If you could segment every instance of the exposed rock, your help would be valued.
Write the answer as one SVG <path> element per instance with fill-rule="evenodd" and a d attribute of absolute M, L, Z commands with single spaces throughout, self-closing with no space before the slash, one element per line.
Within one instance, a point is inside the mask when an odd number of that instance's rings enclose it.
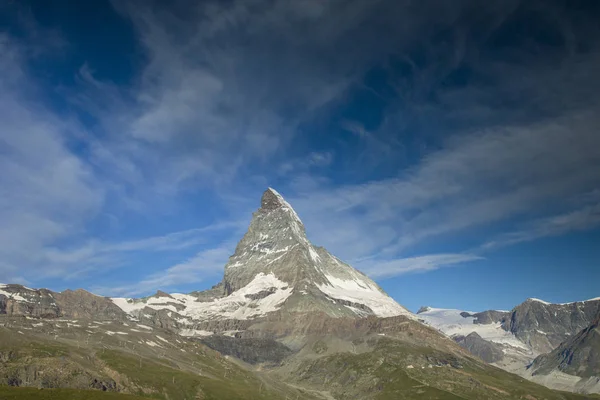
<path fill-rule="evenodd" d="M 534 375 L 544 375 L 549 374 L 554 370 L 558 370 L 567 374 L 585 378 L 596 377 L 600 377 L 600 313 L 595 321 L 576 335 L 563 343 L 550 353 L 542 355 L 535 359 L 530 368 Z"/>
<path fill-rule="evenodd" d="M 257 293 L 250 294 L 246 294 L 245 297 L 250 299 L 255 300 L 261 299 L 273 294 L 277 291 L 277 288 L 273 287 L 261 291 Z"/>
<path fill-rule="evenodd" d="M 171 295 L 160 290 L 157 290 L 156 294 L 154 295 L 157 297 L 165 297 L 169 298 L 174 299 Z"/>
<path fill-rule="evenodd" d="M 510 317 L 510 312 L 491 310 L 486 311 L 473 314 L 475 318 L 474 323 L 477 324 L 490 324 L 498 322 L 503 322 Z"/>
<path fill-rule="evenodd" d="M 67 318 L 76 319 L 93 319 L 100 320 L 123 321 L 127 321 L 127 315 L 108 298 L 95 295 L 84 290 L 79 289 L 74 291 L 70 290 L 66 290 L 62 292 L 52 294 L 60 311 L 60 315 Z"/>
<path fill-rule="evenodd" d="M 475 332 L 473 332 L 466 336 L 458 336 L 454 337 L 455 341 L 462 347 L 483 360 L 489 363 L 493 363 L 502 360 L 504 356 L 501 345 L 482 339 L 480 335 Z"/>
<path fill-rule="evenodd" d="M 6 314 L 10 316 L 28 316 L 42 318 L 55 318 L 61 315 L 60 309 L 53 296 L 53 292 L 45 289 L 36 290 L 25 287 L 21 285 L 11 284 L 6 285 L 0 285 L 0 314 Z"/>
<path fill-rule="evenodd" d="M 278 364 L 285 358 L 294 352 L 284 345 L 272 339 L 254 338 L 238 338 L 219 335 L 213 335 L 199 340 L 205 345 L 225 355 L 230 355 L 251 364 L 268 363 Z"/>
<path fill-rule="evenodd" d="M 600 300 L 594 300 L 563 304 L 552 304 L 533 299 L 528 300 L 514 308 L 503 324 L 503 328 L 515 334 L 515 336 L 538 352 L 543 353 L 549 352 L 556 348 L 559 344 L 568 339 L 575 334 L 589 326 L 600 311 Z"/>

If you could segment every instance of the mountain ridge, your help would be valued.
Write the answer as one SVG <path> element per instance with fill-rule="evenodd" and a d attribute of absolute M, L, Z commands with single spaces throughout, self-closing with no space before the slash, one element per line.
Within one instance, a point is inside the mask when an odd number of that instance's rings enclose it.
<path fill-rule="evenodd" d="M 560 328 L 558 335 L 587 322 L 587 314 L 594 310 L 595 302 L 554 305 L 530 299 L 509 312 L 492 310 L 476 313 L 454 310 L 423 308 L 416 317 L 390 297 L 370 278 L 307 239 L 303 223 L 288 202 L 272 188 L 265 191 L 245 234 L 226 264 L 222 281 L 203 292 L 169 293 L 159 290 L 153 295 L 138 299 L 101 297 L 82 290 L 55 292 L 45 289 L 33 289 L 20 285 L 0 285 L 0 333 L 34 343 L 58 341 L 78 350 L 84 343 L 90 361 L 99 349 L 102 355 L 107 350 L 128 366 L 121 374 L 143 372 L 140 349 L 158 365 L 170 350 L 169 360 L 177 366 L 191 349 L 202 343 L 224 355 L 232 355 L 249 364 L 244 366 L 285 392 L 296 392 L 300 386 L 321 398 L 397 398 L 400 392 L 405 398 L 420 398 L 425 394 L 438 398 L 519 398 L 532 392 L 543 393 L 544 398 L 568 398 L 484 364 L 481 358 L 510 370 L 496 360 L 516 349 L 513 362 L 520 363 L 536 355 L 526 341 L 534 322 Z M 135 390 L 130 381 L 112 380 L 97 363 L 81 365 L 77 357 L 68 359 L 72 369 L 86 374 L 82 381 L 63 378 L 42 385 L 93 386 L 96 375 L 109 390 Z M 54 366 L 63 362 L 52 356 L 40 366 L 36 358 L 18 359 L 19 367 L 7 371 L 10 381 L 24 386 L 41 381 L 32 371 L 56 372 Z M 574 307 L 581 310 L 568 326 L 562 323 Z M 558 306 L 554 318 L 543 310 Z M 9 359 L 15 350 L 10 348 L 0 355 Z M 87 350 L 90 337 L 96 338 Z M 152 387 L 153 378 L 144 383 Z M 178 390 L 173 380 L 170 389 Z M 475 326 L 477 333 L 468 333 Z"/>
<path fill-rule="evenodd" d="M 112 298 L 113 302 L 129 315 L 138 317 L 143 314 L 146 307 L 156 310 L 165 310 L 178 314 L 178 323 L 190 326 L 210 320 L 243 320 L 260 318 L 277 311 L 294 312 L 322 311 L 333 317 L 374 315 L 382 317 L 401 315 L 412 317 L 411 313 L 392 299 L 373 281 L 364 274 L 338 259 L 322 247 L 315 246 L 307 239 L 304 225 L 290 204 L 275 189 L 269 188 L 262 195 L 260 208 L 254 214 L 247 231 L 238 243 L 234 253 L 225 264 L 223 280 L 209 290 L 187 294 L 171 293 L 169 297 L 153 295 L 143 299 Z"/>

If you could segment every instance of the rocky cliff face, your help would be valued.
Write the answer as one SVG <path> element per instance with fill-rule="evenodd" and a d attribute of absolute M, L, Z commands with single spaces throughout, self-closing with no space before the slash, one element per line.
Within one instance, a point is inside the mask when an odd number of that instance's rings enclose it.
<path fill-rule="evenodd" d="M 0 285 L 0 314 L 5 314 L 9 316 L 25 316 L 39 318 L 57 318 L 111 320 L 122 321 L 127 320 L 127 315 L 108 298 L 95 295 L 84 290 L 66 290 L 62 292 L 55 292 L 45 289 L 31 289 L 20 285 L 10 284 L 8 285 Z"/>
<path fill-rule="evenodd" d="M 516 337 L 539 353 L 545 353 L 553 350 L 561 343 L 591 324 L 600 311 L 600 299 L 563 304 L 553 304 L 535 299 L 530 299 L 514 308 L 511 312 L 510 317 L 503 322 L 503 328 L 513 333 Z"/>
<path fill-rule="evenodd" d="M 474 331 L 466 336 L 458 336 L 454 338 L 459 345 L 467 350 L 472 354 L 489 363 L 494 363 L 500 361 L 504 358 L 504 354 L 500 345 L 496 343 L 484 339 Z"/>
<path fill-rule="evenodd" d="M 543 374 L 549 374 L 554 370 L 558 370 L 567 374 L 585 378 L 596 377 L 600 377 L 600 312 L 597 317 L 590 325 L 568 340 L 564 342 L 551 352 L 543 355 L 535 359 L 530 368 L 534 375 Z"/>
<path fill-rule="evenodd" d="M 60 309 L 51 291 L 44 289 L 36 290 L 25 287 L 21 285 L 11 284 L 5 285 L 0 283 L 0 314 L 6 314 L 10 316 L 20 316 L 24 315 L 43 318 L 55 318 L 61 315 Z"/>
<path fill-rule="evenodd" d="M 422 307 L 417 314 L 418 318 L 448 335 L 473 354 L 488 362 L 542 384 L 559 390 L 578 391 L 585 393 L 600 392 L 600 373 L 598 369 L 600 344 L 600 336 L 598 332 L 598 315 L 600 315 L 600 298 L 564 304 L 553 304 L 537 299 L 529 299 L 509 311 L 500 311 L 492 310 L 475 313 L 457 310 L 437 309 L 429 307 Z"/>

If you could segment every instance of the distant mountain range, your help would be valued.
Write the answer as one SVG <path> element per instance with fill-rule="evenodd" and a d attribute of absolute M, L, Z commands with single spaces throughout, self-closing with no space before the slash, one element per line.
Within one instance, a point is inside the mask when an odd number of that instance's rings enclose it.
<path fill-rule="evenodd" d="M 417 314 L 420 320 L 453 338 L 462 346 L 485 361 L 538 382 L 564 390 L 600 391 L 599 379 L 600 370 L 596 356 L 583 356 L 583 354 L 596 354 L 600 349 L 600 345 L 593 338 L 597 333 L 597 322 L 600 315 L 600 298 L 564 304 L 553 304 L 537 299 L 531 298 L 509 311 L 500 311 L 492 310 L 476 313 L 457 310 L 422 307 Z M 550 363 L 547 353 L 565 353 L 565 348 L 571 349 L 567 354 L 579 354 L 579 357 L 565 356 L 558 362 Z M 586 339 L 572 342 L 584 335 Z M 561 374 L 560 383 L 556 376 L 557 372 Z M 552 359 L 557 360 L 560 356 L 554 355 Z M 585 350 L 580 349 L 584 342 Z"/>
<path fill-rule="evenodd" d="M 504 399 L 508 398 L 549 399 L 580 399 L 591 397 L 556 392 L 489 365 L 490 363 L 551 387 L 548 377 L 563 374 L 569 383 L 559 388 L 589 393 L 599 390 L 594 381 L 598 375 L 598 318 L 600 299 L 561 305 L 550 304 L 531 299 L 509 311 L 470 312 L 423 307 L 416 316 L 393 300 L 371 279 L 308 240 L 302 222 L 289 203 L 273 189 L 267 189 L 247 231 L 226 264 L 223 280 L 209 290 L 186 294 L 158 292 L 154 295 L 138 299 L 101 297 L 82 290 L 58 292 L 7 284 L 0 285 L 0 384 L 16 387 L 91 389 L 169 399 L 247 398 L 366 399 L 424 398 L 435 399 Z M 0 396 L 15 393 L 0 385 Z"/>

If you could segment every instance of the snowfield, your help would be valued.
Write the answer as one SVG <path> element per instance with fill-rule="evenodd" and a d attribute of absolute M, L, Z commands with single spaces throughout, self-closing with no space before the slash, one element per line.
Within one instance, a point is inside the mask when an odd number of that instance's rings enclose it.
<path fill-rule="evenodd" d="M 328 274 L 325 274 L 329 284 L 318 285 L 318 289 L 330 297 L 336 299 L 349 301 L 355 303 L 362 304 L 370 308 L 378 317 L 388 317 L 400 315 L 412 316 L 414 315 L 400 305 L 395 301 L 377 288 L 370 285 L 366 282 L 362 280 L 346 280 L 338 278 Z M 364 314 L 364 311 L 351 306 L 345 306 L 358 314 Z"/>
<path fill-rule="evenodd" d="M 452 309 L 446 309 L 428 308 L 428 310 L 418 314 L 417 318 L 424 320 L 425 323 L 439 330 L 448 336 L 452 337 L 459 336 L 466 336 L 473 332 L 475 332 L 484 339 L 492 342 L 514 347 L 529 352 L 530 348 L 511 333 L 504 330 L 499 322 L 491 324 L 474 324 L 475 317 L 464 317 L 459 315 L 465 311 Z M 470 314 L 475 313 L 466 311 Z"/>
<path fill-rule="evenodd" d="M 238 319 L 243 320 L 265 315 L 267 313 L 278 310 L 282 303 L 292 294 L 293 290 L 287 283 L 280 280 L 272 274 L 259 273 L 248 285 L 223 298 L 216 299 L 211 302 L 199 302 L 196 297 L 190 295 L 174 293 L 169 297 L 151 297 L 145 301 L 122 298 L 113 298 L 112 301 L 124 311 L 134 316 L 146 307 L 158 310 L 162 309 L 176 312 L 184 317 L 188 317 L 196 321 L 201 321 L 211 319 Z M 272 293 L 265 297 L 254 300 L 250 297 L 264 291 L 271 291 Z M 177 311 L 175 305 L 180 305 L 184 307 L 181 311 Z"/>

